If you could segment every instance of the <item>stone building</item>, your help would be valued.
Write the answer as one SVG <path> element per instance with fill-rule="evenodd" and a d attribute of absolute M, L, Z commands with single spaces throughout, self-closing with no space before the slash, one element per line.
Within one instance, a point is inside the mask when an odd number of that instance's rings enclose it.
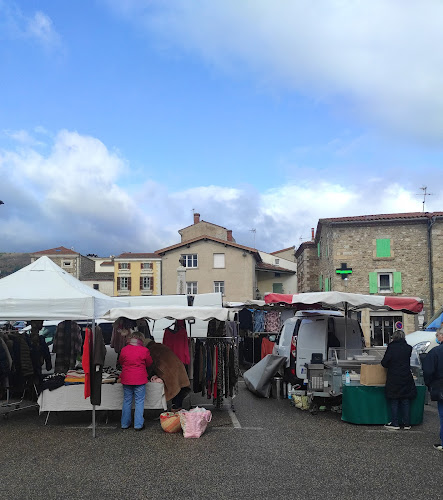
<path fill-rule="evenodd" d="M 320 219 L 318 223 L 314 241 L 303 243 L 296 252 L 298 268 L 298 283 L 299 291 L 325 291 L 332 290 L 366 294 L 384 294 L 421 297 L 424 301 L 424 312 L 422 318 L 395 312 L 377 312 L 363 311 L 361 316 L 362 326 L 368 343 L 370 338 L 372 343 L 378 345 L 388 342 L 392 332 L 398 322 L 402 323 L 407 333 L 418 329 L 420 320 L 427 321 L 443 304 L 443 212 L 390 214 Z M 345 270 L 348 274 L 338 274 L 337 270 Z"/>

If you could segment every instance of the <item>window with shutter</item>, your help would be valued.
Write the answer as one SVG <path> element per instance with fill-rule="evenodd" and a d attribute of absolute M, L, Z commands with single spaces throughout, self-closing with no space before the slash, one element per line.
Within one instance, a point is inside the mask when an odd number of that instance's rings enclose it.
<path fill-rule="evenodd" d="M 213 256 L 213 267 L 216 268 L 225 268 L 225 254 L 223 253 L 214 253 Z"/>
<path fill-rule="evenodd" d="M 321 250 L 320 243 L 319 241 L 317 245 L 317 249 L 318 257 L 322 256 L 321 255 Z"/>
<path fill-rule="evenodd" d="M 323 289 L 323 276 L 321 275 L 319 275 L 319 291 L 322 291 Z"/>
<path fill-rule="evenodd" d="M 325 278 L 325 292 L 330 291 L 330 278 Z"/>
<path fill-rule="evenodd" d="M 402 293 L 402 281 L 401 272 L 394 272 L 393 275 L 393 289 L 394 293 Z"/>
<path fill-rule="evenodd" d="M 127 278 L 128 280 L 128 290 L 131 291 L 131 277 Z"/>
<path fill-rule="evenodd" d="M 376 257 L 390 257 L 391 255 L 391 250 L 390 239 L 377 239 L 376 242 Z"/>
<path fill-rule="evenodd" d="M 283 284 L 281 283 L 273 283 L 273 293 L 283 293 Z"/>

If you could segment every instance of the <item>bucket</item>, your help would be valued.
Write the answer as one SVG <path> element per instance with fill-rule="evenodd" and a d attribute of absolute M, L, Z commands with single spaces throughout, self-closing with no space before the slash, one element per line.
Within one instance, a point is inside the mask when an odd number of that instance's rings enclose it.
<path fill-rule="evenodd" d="M 272 398 L 277 399 L 281 399 L 282 395 L 282 377 L 276 377 L 272 378 L 271 393 Z"/>

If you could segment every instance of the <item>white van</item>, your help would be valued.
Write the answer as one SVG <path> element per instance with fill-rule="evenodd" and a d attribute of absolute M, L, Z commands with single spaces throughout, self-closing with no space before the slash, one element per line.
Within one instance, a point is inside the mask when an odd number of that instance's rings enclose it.
<path fill-rule="evenodd" d="M 286 320 L 282 328 L 278 344 L 276 348 L 277 354 L 287 358 L 286 364 L 285 377 L 293 383 L 305 380 L 307 376 L 307 364 L 311 363 L 313 353 L 322 355 L 322 361 L 327 361 L 329 348 L 333 347 L 351 350 L 354 354 L 361 353 L 364 345 L 364 339 L 361 327 L 357 320 L 345 317 L 341 312 L 321 310 L 319 311 L 298 311 L 295 316 Z"/>

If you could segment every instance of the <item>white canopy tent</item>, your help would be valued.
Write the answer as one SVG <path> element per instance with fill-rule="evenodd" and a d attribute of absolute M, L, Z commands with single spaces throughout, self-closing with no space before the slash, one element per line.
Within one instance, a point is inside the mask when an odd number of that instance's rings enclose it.
<path fill-rule="evenodd" d="M 0 319 L 11 320 L 69 320 L 93 319 L 101 317 L 104 313 L 113 307 L 121 306 L 122 302 L 106 295 L 84 284 L 62 269 L 46 256 L 43 256 L 36 261 L 14 273 L 0 280 Z"/>
<path fill-rule="evenodd" d="M 171 306 L 143 306 L 139 307 L 118 307 L 112 309 L 102 316 L 104 319 L 115 320 L 122 316 L 134 320 L 144 318 L 155 320 L 166 318 L 172 320 L 176 319 L 181 320 L 195 319 L 204 320 L 217 319 L 221 321 L 229 321 L 236 311 L 218 307 Z"/>

